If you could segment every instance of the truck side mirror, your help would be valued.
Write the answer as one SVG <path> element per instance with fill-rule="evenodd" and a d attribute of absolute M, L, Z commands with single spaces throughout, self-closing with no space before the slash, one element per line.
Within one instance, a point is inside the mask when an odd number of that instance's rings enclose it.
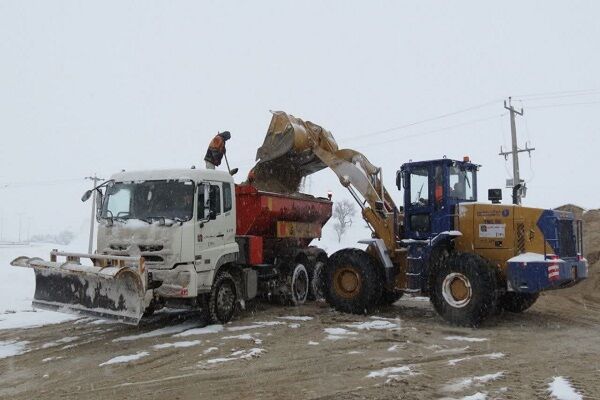
<path fill-rule="evenodd" d="M 82 202 L 86 202 L 91 196 L 93 192 L 93 190 L 88 190 L 82 195 L 81 200 Z"/>
<path fill-rule="evenodd" d="M 399 191 L 400 190 L 402 189 L 402 171 L 399 171 L 399 169 L 396 173 L 396 185 Z"/>
<path fill-rule="evenodd" d="M 488 189 L 488 200 L 489 200 L 494 204 L 499 204 L 502 199 L 502 190 L 500 189 Z"/>

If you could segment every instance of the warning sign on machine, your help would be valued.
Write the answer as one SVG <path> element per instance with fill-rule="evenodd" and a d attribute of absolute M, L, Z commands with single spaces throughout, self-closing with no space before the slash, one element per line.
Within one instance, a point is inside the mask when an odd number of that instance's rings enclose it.
<path fill-rule="evenodd" d="M 479 237 L 486 238 L 505 238 L 505 224 L 479 224 Z"/>

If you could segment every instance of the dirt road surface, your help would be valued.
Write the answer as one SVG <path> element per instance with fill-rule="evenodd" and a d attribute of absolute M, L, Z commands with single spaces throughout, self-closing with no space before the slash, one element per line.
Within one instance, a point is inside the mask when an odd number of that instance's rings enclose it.
<path fill-rule="evenodd" d="M 405 298 L 374 316 L 361 316 L 341 314 L 313 303 L 297 308 L 258 304 L 226 326 L 204 326 L 199 315 L 188 313 L 159 313 L 136 328 L 87 318 L 61 324 L 21 330 L 0 331 L 0 342 L 22 345 L 25 353 L 0 360 L 0 399 L 197 399 L 201 398 L 244 399 L 316 399 L 429 399 L 487 395 L 487 399 L 549 399 L 548 385 L 557 375 L 567 379 L 575 391 L 590 399 L 600 398 L 600 307 L 596 297 L 572 288 L 543 296 L 531 309 L 522 314 L 504 314 L 494 318 L 481 329 L 456 328 L 442 321 L 424 298 Z"/>

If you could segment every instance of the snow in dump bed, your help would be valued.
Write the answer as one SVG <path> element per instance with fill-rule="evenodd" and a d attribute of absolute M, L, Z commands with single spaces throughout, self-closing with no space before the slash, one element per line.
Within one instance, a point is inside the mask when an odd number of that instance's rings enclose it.
<path fill-rule="evenodd" d="M 195 335 L 201 335 L 206 334 L 217 333 L 223 331 L 223 325 L 220 325 L 216 324 L 214 325 L 209 325 L 201 328 L 189 329 L 177 334 L 173 335 L 173 337 L 185 337 Z"/>
<path fill-rule="evenodd" d="M 501 371 L 496 373 L 479 376 L 470 377 L 464 378 L 460 378 L 452 381 L 452 383 L 448 384 L 443 387 L 443 390 L 447 392 L 457 392 L 465 390 L 474 385 L 479 385 L 502 378 L 505 372 Z"/>
<path fill-rule="evenodd" d="M 561 376 L 553 377 L 553 381 L 549 384 L 548 391 L 553 398 L 557 400 L 582 400 L 583 396 L 572 387 L 570 382 L 565 378 Z"/>
<path fill-rule="evenodd" d="M 201 340 L 195 340 L 191 341 L 184 341 L 169 343 L 164 343 L 156 345 L 153 346 L 153 349 L 157 350 L 161 349 L 172 348 L 183 348 L 195 346 L 201 344 Z"/>
<path fill-rule="evenodd" d="M 476 342 L 480 342 L 487 341 L 490 339 L 484 338 L 478 338 L 459 336 L 448 336 L 444 338 L 444 340 L 453 341 L 459 341 Z"/>
<path fill-rule="evenodd" d="M 145 351 L 144 351 L 134 354 L 130 355 L 126 355 L 115 357 L 103 363 L 99 364 L 99 366 L 103 366 L 115 364 L 126 363 L 132 361 L 138 360 L 149 355 L 149 352 Z"/>
<path fill-rule="evenodd" d="M 278 317 L 276 318 L 282 319 L 294 321 L 309 321 L 313 319 L 313 317 L 307 316 L 281 316 L 283 317 Z"/>
<path fill-rule="evenodd" d="M 26 347 L 29 342 L 27 341 L 0 341 L 0 359 L 6 358 L 22 354 L 28 351 Z"/>
<path fill-rule="evenodd" d="M 178 325 L 170 326 L 139 334 L 120 337 L 112 340 L 113 342 L 132 341 L 140 339 L 156 337 L 166 335 L 171 335 L 187 331 L 192 329 L 198 327 L 199 323 L 184 323 Z"/>

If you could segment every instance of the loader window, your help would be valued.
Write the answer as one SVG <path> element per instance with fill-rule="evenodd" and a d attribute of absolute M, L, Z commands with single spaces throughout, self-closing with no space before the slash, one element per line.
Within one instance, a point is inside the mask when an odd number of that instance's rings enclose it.
<path fill-rule="evenodd" d="M 421 167 L 413 169 L 410 173 L 410 182 L 411 204 L 414 206 L 424 206 L 428 205 L 429 201 L 429 175 L 427 167 Z"/>
<path fill-rule="evenodd" d="M 471 201 L 475 200 L 473 173 L 473 171 L 465 170 L 457 166 L 451 166 L 449 170 L 449 197 L 465 201 Z"/>

